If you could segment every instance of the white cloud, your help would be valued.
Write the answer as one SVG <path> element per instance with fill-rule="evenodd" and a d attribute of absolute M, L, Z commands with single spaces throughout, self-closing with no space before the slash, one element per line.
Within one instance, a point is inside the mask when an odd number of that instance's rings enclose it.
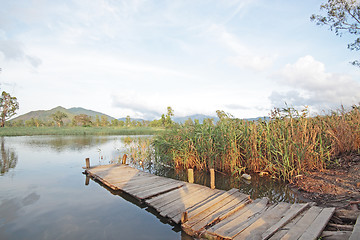
<path fill-rule="evenodd" d="M 226 30 L 224 26 L 213 24 L 209 31 L 214 34 L 214 35 L 220 43 L 226 47 L 231 50 L 232 56 L 227 57 L 227 60 L 232 64 L 241 68 L 248 69 L 258 72 L 259 71 L 263 71 L 270 68 L 276 59 L 278 57 L 274 54 L 266 54 L 260 53 L 252 46 L 248 46 L 242 43 L 238 37 Z"/>
<path fill-rule="evenodd" d="M 275 105 L 281 102 L 286 102 L 295 106 L 308 105 L 316 106 L 320 110 L 327 108 L 335 108 L 341 105 L 351 105 L 359 103 L 360 99 L 360 84 L 357 80 L 356 82 L 350 75 L 327 72 L 323 63 L 315 60 L 312 56 L 309 55 L 304 57 L 299 58 L 295 64 L 287 64 L 283 69 L 273 76 L 281 85 L 286 86 L 291 89 L 287 92 L 280 92 L 274 91 L 270 98 L 274 106 L 279 107 Z"/>

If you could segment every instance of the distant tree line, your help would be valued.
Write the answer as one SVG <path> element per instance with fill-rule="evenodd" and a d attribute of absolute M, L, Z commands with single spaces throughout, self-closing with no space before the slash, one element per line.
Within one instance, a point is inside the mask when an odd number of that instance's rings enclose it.
<path fill-rule="evenodd" d="M 95 118 L 85 114 L 81 114 L 75 115 L 70 121 L 67 114 L 63 112 L 59 111 L 56 112 L 51 115 L 51 119 L 45 121 L 37 118 L 32 118 L 28 120 L 22 120 L 10 121 L 6 122 L 6 126 L 11 127 L 65 127 L 63 126 L 70 127 L 76 126 L 89 127 L 160 127 L 169 128 L 180 125 L 193 125 L 200 124 L 198 119 L 193 120 L 189 118 L 185 123 L 181 124 L 175 123 L 172 118 L 174 115 L 174 110 L 169 106 L 167 109 L 167 113 L 162 115 L 160 119 L 156 119 L 151 121 L 147 120 L 137 120 L 133 119 L 132 120 L 130 116 L 126 116 L 125 120 L 114 119 L 110 120 L 106 116 L 102 115 L 96 115 Z M 204 119 L 211 124 L 212 124 L 213 119 Z"/>

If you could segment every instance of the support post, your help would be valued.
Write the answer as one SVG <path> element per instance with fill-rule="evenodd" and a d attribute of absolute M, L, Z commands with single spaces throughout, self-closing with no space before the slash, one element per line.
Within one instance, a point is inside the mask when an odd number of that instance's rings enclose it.
<path fill-rule="evenodd" d="M 90 168 L 90 159 L 88 158 L 85 159 L 86 163 L 86 168 Z"/>
<path fill-rule="evenodd" d="M 87 174 L 86 176 L 85 183 L 86 186 L 89 185 L 90 178 Z"/>
<path fill-rule="evenodd" d="M 194 176 L 193 169 L 188 169 L 188 182 L 190 183 L 194 183 Z"/>
<path fill-rule="evenodd" d="M 122 160 L 122 164 L 126 164 L 127 155 L 125 154 L 124 153 Z"/>
<path fill-rule="evenodd" d="M 212 169 L 210 169 L 210 183 L 211 189 L 215 189 L 215 171 L 212 167 Z"/>

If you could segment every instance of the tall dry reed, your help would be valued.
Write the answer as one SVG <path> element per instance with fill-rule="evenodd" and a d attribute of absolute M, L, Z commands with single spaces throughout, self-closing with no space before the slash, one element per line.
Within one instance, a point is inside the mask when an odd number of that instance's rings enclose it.
<path fill-rule="evenodd" d="M 232 172 L 242 170 L 255 171 L 265 171 L 276 177 L 291 181 L 294 176 L 311 171 L 320 171 L 325 168 L 339 155 L 360 150 L 360 109 L 357 105 L 350 110 L 346 111 L 342 109 L 327 115 L 312 117 L 308 117 L 307 108 L 300 112 L 292 108 L 287 108 L 282 110 L 276 109 L 272 111 L 270 120 L 260 120 L 255 122 L 236 119 L 226 116 L 219 121 L 215 125 L 210 122 L 204 122 L 203 124 L 183 125 L 156 136 L 152 144 L 154 146 L 157 159 L 180 168 L 196 168 L 201 169 L 214 168 L 221 171 Z"/>

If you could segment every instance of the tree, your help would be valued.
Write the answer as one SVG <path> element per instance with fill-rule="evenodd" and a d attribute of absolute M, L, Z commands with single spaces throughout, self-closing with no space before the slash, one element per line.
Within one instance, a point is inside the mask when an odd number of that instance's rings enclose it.
<path fill-rule="evenodd" d="M 172 108 L 169 106 L 167 108 L 167 113 L 165 121 L 165 126 L 170 126 L 174 123 L 173 122 L 171 118 L 173 115 L 174 117 L 174 112 Z"/>
<path fill-rule="evenodd" d="M 73 125 L 77 126 L 78 125 L 85 126 L 83 127 L 87 126 L 91 126 L 92 122 L 91 121 L 91 117 L 85 114 L 81 114 L 74 116 L 73 121 Z"/>
<path fill-rule="evenodd" d="M 125 125 L 126 127 L 130 127 L 131 123 L 131 119 L 129 115 L 126 116 Z"/>
<path fill-rule="evenodd" d="M 16 114 L 16 110 L 20 109 L 19 108 L 19 105 L 16 97 L 10 97 L 12 96 L 8 93 L 4 91 L 3 90 L 0 100 L 0 118 L 1 124 L 0 122 L 0 127 L 4 127 L 5 123 L 6 119 L 7 120 Z"/>
<path fill-rule="evenodd" d="M 313 14 L 310 19 L 311 21 L 315 21 L 317 25 L 326 25 L 330 26 L 330 30 L 335 32 L 335 34 L 340 36 L 346 32 L 353 35 L 360 35 L 360 5 L 358 0 L 328 0 L 327 3 L 321 5 L 319 9 L 327 11 L 327 16 L 317 15 Z M 348 44 L 348 48 L 351 50 L 360 50 L 360 37 L 357 37 L 353 43 Z M 360 67 L 360 62 L 357 60 L 350 62 L 354 65 Z"/>
<path fill-rule="evenodd" d="M 57 112 L 51 115 L 51 116 L 58 126 L 59 127 L 61 127 L 63 124 L 63 119 L 67 117 L 68 117 L 67 114 L 60 111 L 57 111 Z"/>

